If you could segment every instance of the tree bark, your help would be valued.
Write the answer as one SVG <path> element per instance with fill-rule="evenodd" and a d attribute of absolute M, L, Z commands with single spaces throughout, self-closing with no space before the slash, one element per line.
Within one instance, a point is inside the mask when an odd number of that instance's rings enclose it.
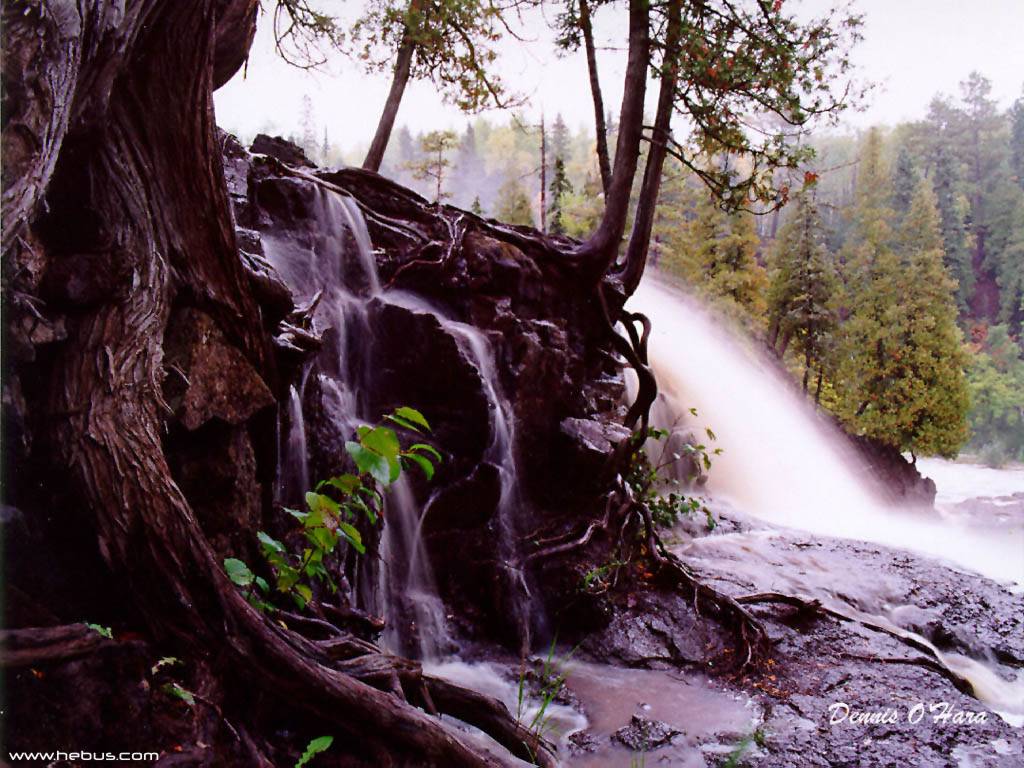
<path fill-rule="evenodd" d="M 397 54 L 391 86 L 373 139 L 362 167 L 366 170 L 379 172 L 384 155 L 387 148 L 404 92 L 410 77 L 412 63 L 415 52 L 415 44 L 407 27 Z M 410 5 L 410 13 L 414 9 L 414 5 Z"/>
<path fill-rule="evenodd" d="M 41 372 L 48 383 L 44 418 L 57 474 L 70 482 L 94 517 L 102 556 L 125 584 L 155 637 L 174 642 L 183 652 L 264 690 L 284 705 L 306 710 L 350 736 L 363 749 L 416 755 L 423 765 L 496 766 L 504 762 L 470 745 L 441 721 L 348 673 L 324 648 L 256 611 L 229 580 L 184 495 L 172 478 L 162 443 L 170 410 L 163 398 L 164 337 L 173 309 L 186 306 L 204 310 L 257 371 L 274 376 L 268 342 L 237 249 L 214 120 L 212 91 L 245 57 L 229 44 L 248 45 L 252 30 L 225 32 L 218 24 L 256 23 L 254 0 L 80 0 L 76 7 L 55 0 L 43 3 L 7 2 L 3 10 L 8 43 L 4 59 L 4 274 L 25 248 L 40 247 L 48 264 L 95 283 L 95 292 L 83 303 L 68 286 L 53 288 L 46 311 L 67 313 L 67 338 Z M 499 710 L 487 714 L 503 736 L 514 731 L 511 718 Z M 398 670 L 404 662 L 371 652 L 379 667 Z M 542 742 L 534 739 L 529 748 L 544 755 Z"/>
<path fill-rule="evenodd" d="M 607 195 L 610 187 L 612 174 L 609 154 L 604 102 L 600 84 L 593 33 L 591 13 L 588 0 L 579 0 L 579 22 L 583 37 L 588 69 L 590 88 L 594 106 L 595 120 L 596 148 L 603 192 Z"/>
<path fill-rule="evenodd" d="M 647 0 L 631 0 L 629 8 L 629 48 L 614 168 L 606 197 L 604 213 L 596 231 L 577 250 L 577 257 L 594 265 L 595 279 L 600 279 L 614 262 L 625 230 L 633 181 L 637 169 L 642 133 L 646 80 L 649 63 L 650 33 L 649 28 L 650 7 Z"/>
<path fill-rule="evenodd" d="M 669 0 L 667 8 L 667 22 L 666 39 L 657 110 L 639 198 L 625 260 L 620 271 L 623 287 L 627 295 L 631 295 L 637 288 L 645 270 L 656 211 L 668 141 L 671 135 L 671 118 L 673 113 L 678 75 L 681 40 L 681 12 L 682 0 Z"/>

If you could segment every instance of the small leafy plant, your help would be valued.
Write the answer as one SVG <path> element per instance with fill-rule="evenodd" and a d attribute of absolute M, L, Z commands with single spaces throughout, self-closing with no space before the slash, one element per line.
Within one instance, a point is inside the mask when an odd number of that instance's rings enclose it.
<path fill-rule="evenodd" d="M 273 576 L 273 585 L 266 579 L 254 573 L 244 561 L 231 557 L 224 561 L 224 568 L 231 581 L 244 590 L 248 601 L 263 612 L 273 610 L 271 599 L 275 594 L 289 597 L 301 610 L 313 599 L 313 583 L 318 580 L 333 592 L 338 589 L 324 562 L 342 541 L 362 555 L 366 549 L 357 525 L 363 517 L 372 525 L 377 525 L 383 513 L 383 492 L 401 477 L 403 470 L 417 467 L 429 481 L 442 457 L 434 447 L 424 442 L 415 442 L 404 449 L 395 430 L 388 426 L 359 426 L 355 439 L 346 442 L 345 447 L 355 466 L 355 471 L 323 480 L 311 491 L 305 493 L 305 510 L 285 509 L 300 525 L 304 544 L 300 552 L 293 552 L 282 542 L 262 530 L 257 534 L 262 554 Z M 419 411 L 408 407 L 401 407 L 384 417 L 385 421 L 418 434 L 430 433 L 429 423 Z"/>
<path fill-rule="evenodd" d="M 562 658 L 556 658 L 555 651 L 557 640 L 557 635 L 553 640 L 538 676 L 538 693 L 540 700 L 539 707 L 530 719 L 527 729 L 539 739 L 545 738 L 552 727 L 551 720 L 550 706 L 561 692 L 567 677 L 564 667 L 571 659 L 578 647 L 573 649 Z M 522 724 L 526 709 L 526 690 L 527 674 L 525 669 L 520 673 L 517 697 L 517 720 Z"/>
<path fill-rule="evenodd" d="M 704 513 L 709 531 L 713 529 L 717 523 L 701 497 L 685 492 L 684 487 L 692 486 L 699 478 L 702 472 L 710 471 L 713 457 L 722 454 L 722 447 L 709 448 L 706 443 L 694 443 L 688 441 L 681 446 L 679 451 L 669 454 L 666 446 L 656 464 L 643 446 L 634 451 L 625 480 L 638 501 L 649 509 L 654 523 L 662 528 L 671 528 L 681 517 Z M 682 482 L 665 471 L 685 458 L 697 469 Z M 664 440 L 670 436 L 669 430 L 650 427 L 647 431 L 646 438 L 658 441 Z M 709 441 L 717 440 L 715 433 L 709 428 L 704 429 Z M 690 413 L 694 416 L 698 415 L 696 409 L 691 408 Z"/>
<path fill-rule="evenodd" d="M 317 755 L 324 752 L 329 749 L 333 742 L 333 736 L 328 735 L 312 739 L 308 744 L 305 750 L 293 768 L 302 768 L 306 765 Z"/>

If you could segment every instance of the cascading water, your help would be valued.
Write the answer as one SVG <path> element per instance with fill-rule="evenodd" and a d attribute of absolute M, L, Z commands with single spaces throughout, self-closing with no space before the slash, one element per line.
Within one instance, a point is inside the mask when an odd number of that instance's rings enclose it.
<path fill-rule="evenodd" d="M 702 433 L 711 426 L 724 453 L 716 457 L 705 489 L 714 497 L 767 522 L 826 536 L 874 542 L 930 555 L 1004 583 L 1024 585 L 1024 531 L 1020 528 L 990 528 L 966 525 L 958 519 L 898 508 L 870 483 L 868 469 L 834 426 L 823 419 L 771 360 L 690 297 L 648 278 L 632 298 L 630 307 L 646 314 L 654 324 L 648 351 L 663 397 L 652 414 L 657 426 Z M 768 574 L 773 589 L 784 588 L 899 632 L 899 606 L 891 606 L 883 578 L 860 572 L 852 584 L 850 574 L 858 563 L 851 561 L 831 569 L 810 553 L 778 553 L 773 547 L 771 530 L 696 539 L 684 553 L 685 558 L 733 558 L 735 568 L 748 571 L 753 583 Z M 1024 679 L 1004 670 L 1014 683 L 997 674 L 991 666 L 959 654 L 945 653 L 932 649 L 951 669 L 971 681 L 977 696 L 1015 725 L 1024 724 Z"/>
<path fill-rule="evenodd" d="M 900 510 L 888 502 L 880 489 L 871 487 L 869 470 L 832 424 L 828 423 L 784 377 L 777 366 L 692 299 L 657 282 L 644 281 L 629 305 L 648 315 L 654 325 L 648 351 L 663 397 L 656 418 L 665 427 L 712 428 L 724 453 L 715 458 L 707 486 L 710 493 L 763 520 L 824 535 L 878 542 L 944 559 L 999 581 L 1024 583 L 1024 531 L 994 533 L 961 526 L 927 514 Z M 696 423 L 689 415 L 690 407 L 697 409 Z"/>
<path fill-rule="evenodd" d="M 367 225 L 355 200 L 316 186 L 312 211 L 311 242 L 305 247 L 263 235 L 265 255 L 301 300 L 316 303 L 314 317 L 317 328 L 331 339 L 303 375 L 304 384 L 310 375 L 316 375 L 326 420 L 341 442 L 350 438 L 358 425 L 373 419 L 363 395 L 373 387 L 375 366 L 371 311 L 375 302 L 429 314 L 450 334 L 479 373 L 491 413 L 491 442 L 484 459 L 497 466 L 501 481 L 498 552 L 500 562 L 513 561 L 513 512 L 520 501 L 515 463 L 515 442 L 510 406 L 499 386 L 490 343 L 477 328 L 454 321 L 423 299 L 408 293 L 382 290 Z M 357 586 L 360 604 L 386 619 L 384 645 L 395 652 L 437 660 L 451 648 L 444 611 L 422 535 L 423 515 L 429 504 L 420 506 L 407 481 L 401 478 L 386 494 L 379 567 L 374 578 L 363 578 Z M 283 499 L 295 503 L 310 486 L 306 419 L 302 409 L 304 385 L 291 392 L 281 444 L 278 486 Z M 526 591 L 520 576 L 518 589 Z"/>

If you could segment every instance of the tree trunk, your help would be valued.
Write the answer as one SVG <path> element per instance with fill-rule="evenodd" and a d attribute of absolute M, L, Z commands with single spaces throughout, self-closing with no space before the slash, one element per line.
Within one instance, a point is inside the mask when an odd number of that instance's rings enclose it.
<path fill-rule="evenodd" d="M 595 279 L 600 279 L 614 262 L 625 230 L 633 181 L 636 173 L 642 135 L 644 104 L 650 45 L 649 18 L 649 3 L 645 0 L 631 0 L 629 10 L 629 48 L 614 168 L 605 201 L 605 209 L 597 230 L 578 248 L 577 257 L 593 263 Z"/>
<path fill-rule="evenodd" d="M 169 409 L 163 398 L 165 331 L 174 308 L 188 306 L 206 312 L 256 371 L 274 377 L 268 341 L 237 250 L 213 114 L 212 87 L 231 76 L 219 56 L 240 64 L 245 58 L 227 42 L 248 46 L 252 30 L 224 32 L 217 23 L 255 25 L 257 0 L 137 0 L 124 7 L 116 0 L 81 0 L 73 11 L 64 3 L 7 2 L 3 8 L 7 42 L 4 60 L 4 270 L 37 247 L 50 270 L 90 283 L 87 300 L 69 284 L 50 286 L 46 312 L 66 312 L 67 337 L 42 373 L 48 384 L 44 419 L 55 456 L 54 475 L 71 482 L 94 517 L 101 552 L 114 573 L 123 580 L 153 634 L 295 708 L 307 710 L 351 737 L 361 750 L 414 754 L 424 765 L 465 766 L 500 765 L 501 760 L 472 747 L 446 725 L 397 697 L 349 675 L 320 645 L 278 625 L 252 607 L 228 579 L 185 496 L 172 479 L 162 443 Z M 485 714 L 505 736 L 516 732 L 510 717 L 498 710 Z M 408 664 L 377 653 L 378 665 L 397 670 Z M 551 758 L 536 739 L 527 746 L 550 766 Z"/>
<path fill-rule="evenodd" d="M 379 172 L 384 155 L 387 148 L 404 92 L 410 77 L 412 61 L 415 53 L 415 45 L 407 29 L 397 53 L 392 82 L 375 134 L 362 167 L 366 170 Z"/>
<path fill-rule="evenodd" d="M 627 296 L 636 290 L 645 270 L 656 211 L 668 141 L 671 135 L 671 119 L 674 106 L 679 67 L 681 35 L 681 10 L 682 0 L 669 0 L 667 11 L 667 32 L 656 116 L 638 202 L 626 255 L 621 271 L 622 284 Z"/>
<path fill-rule="evenodd" d="M 591 16 L 588 0 L 579 0 L 580 26 L 583 35 L 588 68 L 590 86 L 594 107 L 595 118 L 596 148 L 603 191 L 607 197 L 610 187 L 612 173 L 608 145 L 604 103 L 599 79 Z"/>

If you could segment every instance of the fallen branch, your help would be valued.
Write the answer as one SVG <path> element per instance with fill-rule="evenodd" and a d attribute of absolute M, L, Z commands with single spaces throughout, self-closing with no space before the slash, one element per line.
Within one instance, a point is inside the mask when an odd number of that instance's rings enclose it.
<path fill-rule="evenodd" d="M 937 649 L 929 642 L 912 633 L 895 626 L 883 624 L 864 616 L 859 616 L 825 605 L 816 599 L 809 599 L 777 592 L 763 592 L 736 597 L 735 601 L 742 605 L 765 603 L 776 603 L 789 605 L 808 613 L 826 615 L 843 622 L 857 623 L 869 629 L 886 634 L 925 654 L 925 658 L 932 662 L 931 668 L 938 672 L 951 681 L 960 691 L 976 697 L 973 685 L 970 681 L 948 666 Z"/>

